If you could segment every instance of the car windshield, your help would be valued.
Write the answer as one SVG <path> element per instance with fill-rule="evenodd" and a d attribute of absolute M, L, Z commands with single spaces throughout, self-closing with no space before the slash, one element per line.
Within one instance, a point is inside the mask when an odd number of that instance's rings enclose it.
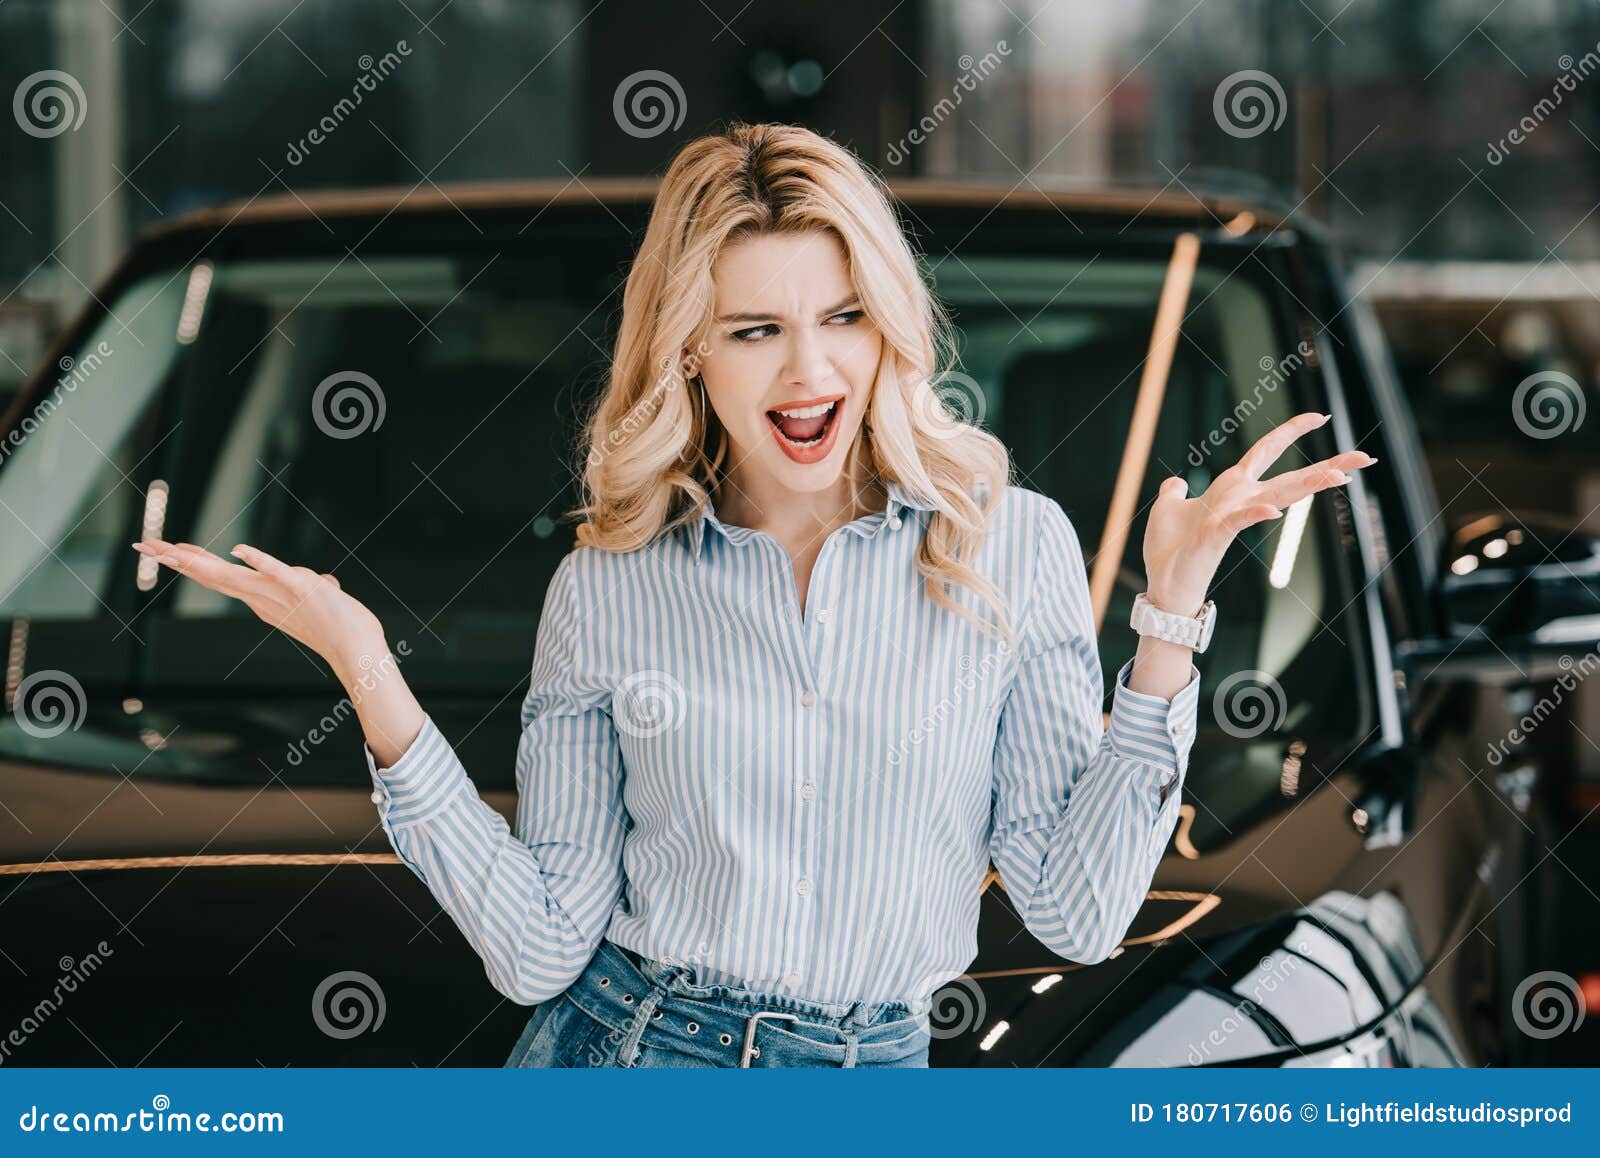
<path fill-rule="evenodd" d="M 545 586 L 573 540 L 575 442 L 584 405 L 602 386 L 628 253 L 621 230 L 614 252 L 550 239 L 533 254 L 241 255 L 146 273 L 113 299 L 0 464 L 0 616 L 11 622 L 10 697 L 21 675 L 47 668 L 75 676 L 89 702 L 83 725 L 52 736 L 0 722 L 0 752 L 70 765 L 139 768 L 139 774 L 360 783 L 359 725 L 336 717 L 337 743 L 295 746 L 332 708 L 340 690 L 319 659 L 261 623 L 245 605 L 163 571 L 141 570 L 128 544 L 144 530 L 225 552 L 240 540 L 339 579 L 382 619 L 409 683 L 430 710 L 484 736 L 472 771 L 482 787 L 510 786 L 517 714 Z M 984 423 L 1013 450 L 1019 483 L 1055 497 L 1071 515 L 1093 570 L 1124 453 L 1167 264 L 1168 247 L 960 247 L 926 264 L 960 331 L 961 368 L 938 388 L 961 416 Z M 1208 802 L 1194 827 L 1221 826 L 1281 792 L 1287 737 L 1349 737 L 1355 728 L 1352 661 L 1332 515 L 1323 503 L 1246 531 L 1212 589 L 1219 617 L 1212 649 L 1198 658 L 1204 693 L 1190 783 Z M 1126 620 L 1141 587 L 1143 512 L 1162 477 L 1184 473 L 1194 495 L 1272 425 L 1319 402 L 1303 360 L 1285 338 L 1274 280 L 1203 250 L 1100 639 L 1107 683 L 1138 642 Z M 1310 461 L 1296 446 L 1273 471 Z M 1238 703 L 1213 702 L 1229 680 Z"/>

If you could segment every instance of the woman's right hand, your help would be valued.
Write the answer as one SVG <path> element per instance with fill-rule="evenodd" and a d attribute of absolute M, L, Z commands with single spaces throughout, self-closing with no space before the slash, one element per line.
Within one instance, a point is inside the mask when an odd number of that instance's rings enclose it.
<path fill-rule="evenodd" d="M 132 544 L 135 549 L 210 589 L 242 601 L 267 624 L 281 630 L 321 656 L 347 686 L 356 672 L 388 657 L 388 650 L 381 622 L 368 608 L 345 592 L 333 575 L 287 564 L 258 549 L 241 543 L 231 552 L 247 566 L 229 562 L 191 542 L 174 544 L 154 538 Z"/>
<path fill-rule="evenodd" d="M 333 575 L 287 564 L 258 549 L 240 544 L 231 552 L 247 566 L 231 563 L 194 544 L 149 539 L 133 544 L 134 548 L 213 590 L 241 600 L 266 623 L 283 631 L 324 658 L 348 693 L 378 767 L 389 768 L 407 751 L 422 729 L 425 714 L 398 670 L 387 663 L 390 653 L 380 621 L 368 608 L 344 592 Z"/>

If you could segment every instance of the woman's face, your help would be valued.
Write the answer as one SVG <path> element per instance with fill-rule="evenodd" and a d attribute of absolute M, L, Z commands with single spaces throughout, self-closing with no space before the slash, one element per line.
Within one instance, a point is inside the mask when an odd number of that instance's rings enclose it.
<path fill-rule="evenodd" d="M 744 487 L 753 476 L 768 476 L 790 490 L 805 492 L 825 490 L 838 479 L 869 402 L 883 341 L 854 292 L 842 244 L 831 232 L 815 231 L 799 234 L 754 236 L 724 247 L 714 265 L 715 307 L 708 352 L 700 367 L 709 400 L 729 436 L 731 476 Z"/>

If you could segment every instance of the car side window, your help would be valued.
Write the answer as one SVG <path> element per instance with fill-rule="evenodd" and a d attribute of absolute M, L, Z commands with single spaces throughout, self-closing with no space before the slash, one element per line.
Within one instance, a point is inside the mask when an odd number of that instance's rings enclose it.
<path fill-rule="evenodd" d="M 126 546 L 137 529 L 146 498 L 137 474 L 162 437 L 155 429 L 156 404 L 179 349 L 173 339 L 184 297 L 183 279 L 162 274 L 150 276 L 127 290 L 70 357 L 64 357 L 55 379 L 26 409 L 19 424 L 0 445 L 5 460 L 0 469 L 0 617 L 45 620 L 87 620 L 111 616 L 113 606 L 127 607 L 127 598 L 110 590 L 114 575 L 132 570 Z"/>
<path fill-rule="evenodd" d="M 1163 257 L 1070 259 L 962 255 L 939 266 L 938 289 L 961 329 L 964 382 L 943 385 L 940 394 L 982 392 L 978 402 L 954 400 L 981 419 L 1011 448 L 1020 483 L 1057 498 L 1075 524 L 1092 577 L 1131 423 L 1166 266 Z M 1295 788 L 1285 749 L 1314 745 L 1320 755 L 1359 736 L 1359 698 L 1350 691 L 1359 676 L 1340 576 L 1335 521 L 1328 499 L 1313 497 L 1238 537 L 1211 590 L 1219 618 L 1211 647 L 1196 659 L 1202 681 L 1199 734 L 1191 761 L 1191 792 L 1204 798 L 1212 815 L 1195 818 L 1197 831 L 1290 795 Z M 1144 588 L 1141 548 L 1147 507 L 1164 477 L 1183 474 L 1195 496 L 1268 430 L 1301 410 L 1325 406 L 1308 392 L 1316 379 L 1309 347 L 1281 336 L 1269 289 L 1203 262 L 1195 276 L 1129 534 L 1099 638 L 1106 689 L 1139 642 L 1128 621 L 1134 596 Z M 1307 436 L 1267 471 L 1269 476 L 1315 461 L 1317 439 Z"/>
<path fill-rule="evenodd" d="M 579 294 L 562 294 L 549 277 L 474 277 L 477 266 L 445 257 L 372 257 L 357 263 L 328 258 L 234 260 L 217 266 L 181 400 L 186 436 L 170 450 L 171 522 L 177 533 L 221 555 L 244 541 L 293 564 L 333 573 L 383 621 L 392 643 L 408 641 L 407 679 L 501 690 L 525 671 L 543 591 L 574 536 L 566 515 L 578 498 L 571 464 L 582 390 L 604 350 L 604 314 Z M 181 584 L 154 611 L 162 646 L 150 667 L 151 684 L 186 683 L 212 666 L 219 648 L 239 664 L 238 676 L 295 684 L 326 679 L 285 641 L 264 635 L 248 606 L 197 584 Z"/>

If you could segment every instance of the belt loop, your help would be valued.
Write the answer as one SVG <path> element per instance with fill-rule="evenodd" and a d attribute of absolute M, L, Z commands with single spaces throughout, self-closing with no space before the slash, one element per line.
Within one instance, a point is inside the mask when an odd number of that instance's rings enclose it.
<path fill-rule="evenodd" d="M 851 1068 L 856 1066 L 859 1047 L 859 1035 L 856 1028 L 852 1027 L 845 1030 L 846 1038 L 846 1051 L 842 1067 Z"/>
<path fill-rule="evenodd" d="M 622 1065 L 631 1067 L 637 1059 L 639 1051 L 639 1043 L 643 1032 L 660 1000 L 665 996 L 665 991 L 656 985 L 641 999 L 637 1012 L 626 1033 L 619 1048 L 619 1059 Z"/>
<path fill-rule="evenodd" d="M 651 983 L 667 991 L 675 990 L 679 981 L 688 978 L 689 971 L 682 963 L 669 959 L 663 960 L 640 956 L 641 971 Z"/>

